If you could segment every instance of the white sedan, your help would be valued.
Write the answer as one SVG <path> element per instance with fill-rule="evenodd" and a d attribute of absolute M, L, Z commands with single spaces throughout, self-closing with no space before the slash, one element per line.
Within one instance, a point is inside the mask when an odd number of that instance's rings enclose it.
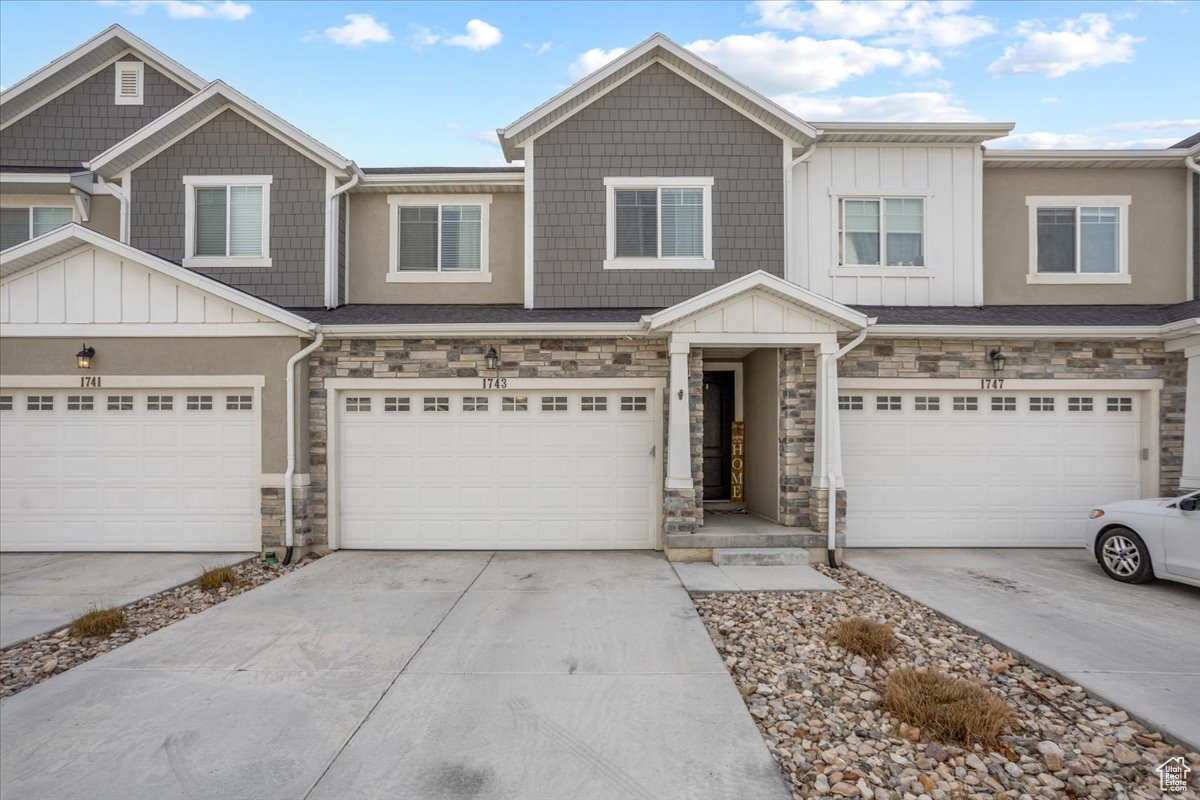
<path fill-rule="evenodd" d="M 1142 583 L 1158 578 L 1200 587 L 1200 491 L 1178 497 L 1132 500 L 1110 503 L 1092 510 L 1086 546 L 1093 553 L 1103 570 L 1113 579 L 1128 583 Z"/>

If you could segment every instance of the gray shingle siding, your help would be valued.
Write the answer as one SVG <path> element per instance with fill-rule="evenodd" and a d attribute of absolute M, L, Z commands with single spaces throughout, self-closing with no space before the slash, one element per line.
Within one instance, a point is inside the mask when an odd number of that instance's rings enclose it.
<path fill-rule="evenodd" d="M 86 80 L 0 131 L 0 162 L 6 166 L 47 166 L 76 167 L 111 147 L 191 96 L 189 91 L 146 63 L 144 70 L 144 105 L 115 105 L 115 65 L 110 64 Z"/>
<path fill-rule="evenodd" d="M 324 271 L 325 169 L 231 110 L 224 112 L 133 171 L 129 244 L 179 264 L 184 257 L 185 201 L 183 175 L 273 175 L 270 191 L 270 268 L 213 268 L 198 271 L 282 306 L 320 306 L 324 304 Z"/>
<path fill-rule="evenodd" d="M 784 256 L 782 140 L 660 64 L 653 64 L 619 87 L 539 137 L 534 144 L 535 230 L 535 306 L 540 307 L 573 307 L 668 306 L 759 268 L 782 276 Z M 604 270 L 606 199 L 604 177 L 663 176 L 713 177 L 713 250 L 715 271 Z"/>

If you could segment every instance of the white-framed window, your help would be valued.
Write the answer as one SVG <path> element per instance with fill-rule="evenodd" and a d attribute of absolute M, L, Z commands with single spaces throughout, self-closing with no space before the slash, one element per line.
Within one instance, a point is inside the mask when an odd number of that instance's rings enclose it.
<path fill-rule="evenodd" d="M 185 202 L 185 244 L 184 267 L 270 267 L 270 192 L 273 176 L 184 176 Z"/>
<path fill-rule="evenodd" d="M 173 396 L 159 395 L 150 395 L 147 397 L 146 408 L 147 411 L 169 411 L 173 410 Z"/>
<path fill-rule="evenodd" d="M 952 407 L 954 411 L 977 411 L 979 407 L 978 404 L 978 397 L 974 396 L 954 396 L 952 402 Z"/>
<path fill-rule="evenodd" d="M 213 410 L 213 395 L 187 395 L 185 406 L 187 411 L 209 411 Z"/>
<path fill-rule="evenodd" d="M 840 411 L 861 411 L 864 407 L 864 397 L 860 395 L 840 395 L 838 399 L 838 406 Z"/>
<path fill-rule="evenodd" d="M 248 411 L 253 410 L 253 400 L 252 395 L 226 395 L 226 411 Z"/>
<path fill-rule="evenodd" d="M 639 395 L 637 396 L 621 396 L 620 407 L 622 412 L 637 412 L 646 411 L 648 407 L 648 397 Z"/>
<path fill-rule="evenodd" d="M 345 403 L 347 412 L 371 412 L 371 397 L 366 396 L 364 397 L 347 397 Z"/>
<path fill-rule="evenodd" d="M 407 397 L 384 397 L 384 412 L 406 412 L 410 411 L 410 399 Z"/>
<path fill-rule="evenodd" d="M 12 411 L 14 406 L 13 395 L 0 395 L 0 411 Z"/>
<path fill-rule="evenodd" d="M 31 239 L 35 238 L 75 220 L 75 210 L 69 200 L 60 205 L 49 205 L 41 204 L 32 206 L 26 205 L 0 207 L 0 250 L 4 250 Z"/>
<path fill-rule="evenodd" d="M 567 400 L 567 396 L 543 396 L 541 399 L 541 410 L 544 412 L 564 412 L 568 410 Z"/>
<path fill-rule="evenodd" d="M 1030 259 L 1027 283 L 1036 284 L 1102 283 L 1113 284 L 1126 284 L 1131 282 L 1128 265 L 1128 213 L 1131 196 L 1027 196 Z"/>
<path fill-rule="evenodd" d="M 133 397 L 126 395 L 107 396 L 106 407 L 108 411 L 133 411 Z"/>
<path fill-rule="evenodd" d="M 450 409 L 448 396 L 428 396 L 423 398 L 423 402 L 422 407 L 424 412 L 436 413 L 449 412 Z"/>
<path fill-rule="evenodd" d="M 1053 412 L 1055 409 L 1055 397 L 1029 397 L 1029 410 L 1032 412 Z"/>
<path fill-rule="evenodd" d="M 892 396 L 876 396 L 876 411 L 898 411 L 902 410 L 902 400 L 901 396 Z"/>
<path fill-rule="evenodd" d="M 462 410 L 465 412 L 484 412 L 488 411 L 489 404 L 487 396 L 466 396 L 462 398 Z"/>
<path fill-rule="evenodd" d="M 144 105 L 144 63 L 139 61 L 117 61 L 115 65 L 115 84 L 114 93 L 115 105 Z"/>
<path fill-rule="evenodd" d="M 420 195 L 389 195 L 389 270 L 385 280 L 389 282 L 452 282 L 485 283 L 492 281 L 489 264 L 490 195 Z"/>
<path fill-rule="evenodd" d="M 1008 396 L 994 396 L 990 398 L 991 402 L 991 410 L 997 412 L 1012 412 L 1016 411 L 1017 405 L 1017 401 L 1016 397 Z"/>
<path fill-rule="evenodd" d="M 606 258 L 603 265 L 605 269 L 715 269 L 712 248 L 712 177 L 605 177 L 604 182 L 606 194 Z"/>
<path fill-rule="evenodd" d="M 919 411 L 940 411 L 940 397 L 936 396 L 918 396 L 914 398 L 914 410 Z"/>
<path fill-rule="evenodd" d="M 1128 412 L 1132 412 L 1133 408 L 1133 401 L 1131 397 L 1107 397 L 1106 402 L 1106 410 L 1109 412 L 1116 412 L 1121 413 Z"/>
<path fill-rule="evenodd" d="M 501 410 L 507 412 L 523 412 L 528 411 L 528 396 L 503 396 Z"/>
<path fill-rule="evenodd" d="M 602 412 L 607 410 L 607 396 L 583 396 L 581 399 L 581 411 L 586 412 Z"/>
<path fill-rule="evenodd" d="M 33 395 L 27 396 L 26 410 L 31 411 L 52 411 L 54 408 L 54 396 Z"/>
<path fill-rule="evenodd" d="M 1068 398 L 1068 412 L 1090 412 L 1094 410 L 1094 402 L 1092 397 L 1084 396 L 1073 396 Z"/>
<path fill-rule="evenodd" d="M 838 229 L 839 266 L 853 270 L 870 269 L 894 270 L 908 268 L 924 269 L 926 265 L 925 240 L 925 197 L 902 197 L 876 196 L 872 197 L 841 197 L 838 201 Z"/>

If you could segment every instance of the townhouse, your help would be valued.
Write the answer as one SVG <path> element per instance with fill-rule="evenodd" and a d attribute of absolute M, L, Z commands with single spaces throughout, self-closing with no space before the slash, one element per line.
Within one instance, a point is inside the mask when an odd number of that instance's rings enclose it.
<path fill-rule="evenodd" d="M 508 168 L 361 167 L 219 80 L 208 82 L 119 26 L 111 27 L 0 95 L 0 545 L 7 550 L 214 550 L 340 548 L 657 548 L 686 559 L 715 546 L 1065 546 L 1079 542 L 1088 508 L 1101 502 L 1200 487 L 1200 301 L 1197 136 L 1166 150 L 1009 152 L 984 146 L 1013 129 L 1008 123 L 822 123 L 802 120 L 659 34 L 497 131 Z"/>

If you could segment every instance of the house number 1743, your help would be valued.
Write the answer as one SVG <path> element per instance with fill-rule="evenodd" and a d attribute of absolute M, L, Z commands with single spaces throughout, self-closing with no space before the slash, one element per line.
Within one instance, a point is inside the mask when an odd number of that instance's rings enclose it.
<path fill-rule="evenodd" d="M 507 388 L 507 378 L 486 378 L 482 378 L 482 389 L 503 389 Z"/>

